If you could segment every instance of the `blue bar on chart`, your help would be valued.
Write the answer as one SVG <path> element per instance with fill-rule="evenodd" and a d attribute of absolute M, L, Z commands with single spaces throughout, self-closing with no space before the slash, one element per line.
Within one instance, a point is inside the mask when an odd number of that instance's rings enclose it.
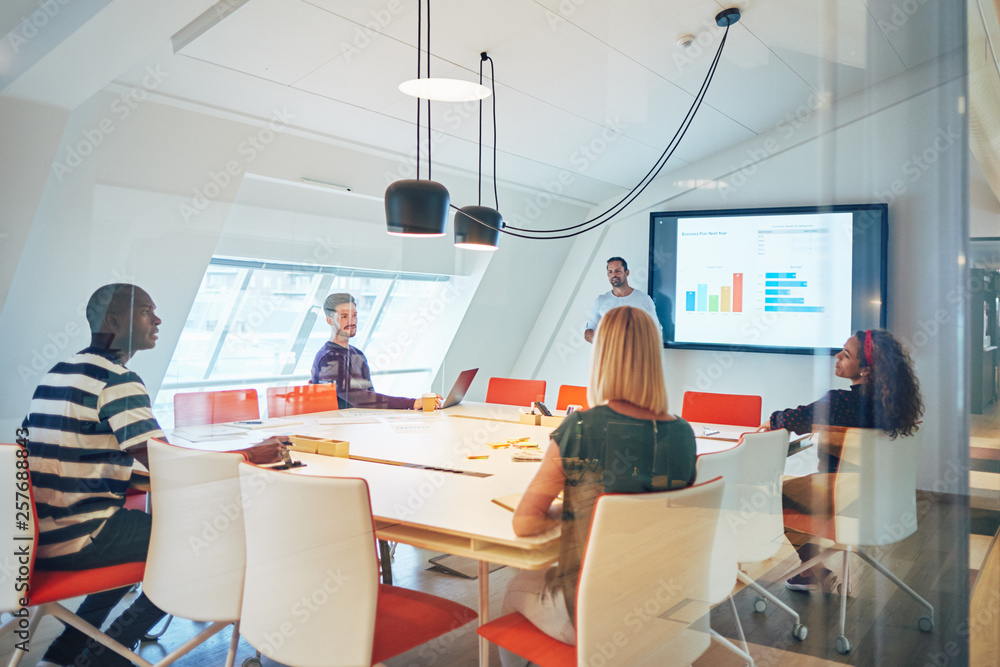
<path fill-rule="evenodd" d="M 697 284 L 697 311 L 708 311 L 708 303 L 707 284 Z"/>
<path fill-rule="evenodd" d="M 804 298 L 794 297 L 765 297 L 765 304 L 804 304 Z"/>
<path fill-rule="evenodd" d="M 695 311 L 695 303 L 696 293 L 693 291 L 686 291 L 686 304 L 685 311 Z"/>
<path fill-rule="evenodd" d="M 820 306 L 804 306 L 782 305 L 765 305 L 764 308 L 765 312 L 790 312 L 813 313 L 823 312 L 824 308 Z"/>
<path fill-rule="evenodd" d="M 788 289 L 765 289 L 765 295 L 790 295 L 790 290 Z"/>
<path fill-rule="evenodd" d="M 765 287 L 807 287 L 807 281 L 771 280 L 765 280 Z"/>
<path fill-rule="evenodd" d="M 765 279 L 792 279 L 796 278 L 796 273 L 765 273 Z"/>

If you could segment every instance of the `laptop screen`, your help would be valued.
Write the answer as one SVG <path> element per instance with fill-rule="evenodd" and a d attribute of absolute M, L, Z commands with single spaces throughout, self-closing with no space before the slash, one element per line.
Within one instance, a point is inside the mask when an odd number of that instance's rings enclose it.
<path fill-rule="evenodd" d="M 464 371 L 460 373 L 453 387 L 443 403 L 442 408 L 447 408 L 459 404 L 463 399 L 479 369 L 477 368 Z"/>

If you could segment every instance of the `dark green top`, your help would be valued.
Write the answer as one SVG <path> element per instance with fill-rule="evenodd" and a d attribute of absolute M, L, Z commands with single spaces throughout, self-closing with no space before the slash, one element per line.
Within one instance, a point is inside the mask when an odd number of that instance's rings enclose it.
<path fill-rule="evenodd" d="M 638 419 L 618 413 L 605 405 L 570 414 L 550 436 L 559 447 L 565 478 L 560 555 L 559 563 L 547 576 L 548 587 L 562 590 L 571 617 L 575 619 L 575 599 L 581 561 L 589 531 L 594 504 L 601 493 L 638 493 L 669 490 L 689 486 L 695 479 L 696 444 L 691 426 L 682 419 L 659 421 Z"/>

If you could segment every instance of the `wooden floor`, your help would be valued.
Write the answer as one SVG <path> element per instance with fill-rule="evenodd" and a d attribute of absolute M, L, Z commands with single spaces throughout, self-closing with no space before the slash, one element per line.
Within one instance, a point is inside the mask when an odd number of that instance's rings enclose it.
<path fill-rule="evenodd" d="M 939 497 L 921 505 L 925 511 L 919 520 L 919 530 L 907 540 L 869 552 L 935 606 L 935 627 L 933 633 L 921 633 L 916 623 L 925 612 L 921 606 L 858 558 L 852 557 L 852 569 L 859 565 L 853 593 L 848 597 L 846 633 L 854 647 L 850 655 L 840 656 L 833 646 L 839 631 L 839 596 L 788 591 L 779 580 L 766 585 L 769 591 L 798 611 L 810 634 L 804 643 L 792 639 L 790 617 L 772 606 L 763 614 L 752 612 L 753 592 L 745 589 L 735 599 L 751 651 L 758 665 L 779 664 L 921 665 L 930 664 L 966 665 L 963 628 L 964 614 L 959 611 L 967 609 L 968 561 L 966 542 L 956 538 L 955 526 L 963 523 L 967 508 Z M 727 637 L 737 637 L 730 610 L 724 606 L 712 611 L 712 627 Z M 743 663 L 714 645 L 695 665 L 739 665 Z M 804 656 L 809 656 L 816 661 L 800 662 Z M 945 662 L 934 662 L 939 653 Z M 781 573 L 776 567 L 771 578 Z"/>
<path fill-rule="evenodd" d="M 970 449 L 969 468 L 970 506 L 974 509 L 982 509 L 1000 512 L 1000 400 L 985 407 L 983 415 L 970 415 Z"/>

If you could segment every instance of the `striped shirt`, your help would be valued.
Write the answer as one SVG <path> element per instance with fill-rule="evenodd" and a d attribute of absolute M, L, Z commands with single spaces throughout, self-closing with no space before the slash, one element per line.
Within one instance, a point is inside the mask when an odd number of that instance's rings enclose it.
<path fill-rule="evenodd" d="M 51 369 L 42 379 L 33 396 L 29 415 L 23 424 L 29 429 L 28 455 L 39 530 L 38 558 L 49 558 L 77 553 L 89 544 L 108 518 L 123 506 L 134 458 L 122 450 L 163 434 L 152 413 L 149 395 L 139 376 L 125 367 L 113 353 L 97 348 L 87 348 Z"/>

